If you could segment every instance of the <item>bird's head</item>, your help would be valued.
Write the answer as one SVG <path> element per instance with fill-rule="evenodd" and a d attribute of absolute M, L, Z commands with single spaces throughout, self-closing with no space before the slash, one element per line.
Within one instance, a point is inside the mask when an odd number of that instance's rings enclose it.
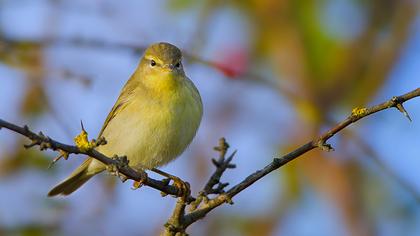
<path fill-rule="evenodd" d="M 165 42 L 161 42 L 159 43 L 153 44 L 147 48 L 143 57 L 140 64 L 142 70 L 150 74 L 164 75 L 171 74 L 183 74 L 182 59 L 182 54 L 180 49 L 173 45 Z"/>
<path fill-rule="evenodd" d="M 185 75 L 182 64 L 182 54 L 180 49 L 173 45 L 165 42 L 161 42 L 159 43 L 153 44 L 147 48 L 136 72 L 139 78 L 147 87 L 159 90 L 173 90 L 178 87 L 178 85 L 182 84 L 185 77 Z"/>

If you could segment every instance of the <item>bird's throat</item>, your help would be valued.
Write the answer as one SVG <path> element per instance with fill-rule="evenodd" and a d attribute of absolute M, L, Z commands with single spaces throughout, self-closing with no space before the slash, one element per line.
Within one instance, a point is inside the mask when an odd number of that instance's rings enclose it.
<path fill-rule="evenodd" d="M 153 92 L 157 94 L 164 95 L 169 95 L 173 93 L 177 93 L 183 82 L 183 79 L 181 75 L 172 73 L 166 73 L 162 75 L 162 74 L 154 76 L 150 76 L 145 82 L 147 83 L 147 87 Z"/>

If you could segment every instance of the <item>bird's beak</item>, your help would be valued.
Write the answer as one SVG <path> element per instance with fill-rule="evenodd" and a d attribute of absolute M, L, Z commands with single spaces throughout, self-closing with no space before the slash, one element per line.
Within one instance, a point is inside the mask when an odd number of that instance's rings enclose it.
<path fill-rule="evenodd" d="M 175 67 L 176 68 L 174 64 L 170 64 L 169 63 L 168 68 L 173 71 L 174 69 L 175 71 Z"/>
<path fill-rule="evenodd" d="M 177 69 L 175 65 L 173 64 L 168 64 L 164 66 L 164 70 L 168 72 L 173 73 L 177 72 Z"/>

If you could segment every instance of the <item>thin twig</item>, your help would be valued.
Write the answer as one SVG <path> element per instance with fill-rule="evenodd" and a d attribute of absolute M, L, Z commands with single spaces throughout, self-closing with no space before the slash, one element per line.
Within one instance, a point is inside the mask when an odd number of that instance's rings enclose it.
<path fill-rule="evenodd" d="M 219 152 L 219 156 L 218 160 L 214 159 L 212 159 L 212 163 L 215 165 L 216 169 L 208 181 L 203 189 L 202 193 L 205 195 L 212 194 L 219 194 L 224 192 L 224 188 L 229 184 L 220 182 L 220 180 L 224 172 L 228 169 L 234 168 L 237 167 L 233 164 L 231 164 L 231 162 L 233 158 L 236 153 L 236 149 L 227 159 L 225 158 L 229 145 L 226 141 L 225 138 L 221 138 L 219 141 L 219 146 L 215 147 L 214 149 Z M 219 185 L 215 188 L 213 188 L 217 185 Z"/>

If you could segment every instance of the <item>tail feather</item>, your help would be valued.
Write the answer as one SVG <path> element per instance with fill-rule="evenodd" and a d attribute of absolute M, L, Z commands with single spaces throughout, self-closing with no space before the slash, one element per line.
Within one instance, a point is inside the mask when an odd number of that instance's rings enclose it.
<path fill-rule="evenodd" d="M 51 190 L 48 194 L 49 197 L 60 195 L 68 195 L 75 191 L 97 173 L 101 172 L 101 170 L 96 170 L 97 168 L 96 167 L 94 172 L 90 170 L 89 166 L 94 159 L 90 158 L 88 158 L 67 178 L 60 183 Z"/>

